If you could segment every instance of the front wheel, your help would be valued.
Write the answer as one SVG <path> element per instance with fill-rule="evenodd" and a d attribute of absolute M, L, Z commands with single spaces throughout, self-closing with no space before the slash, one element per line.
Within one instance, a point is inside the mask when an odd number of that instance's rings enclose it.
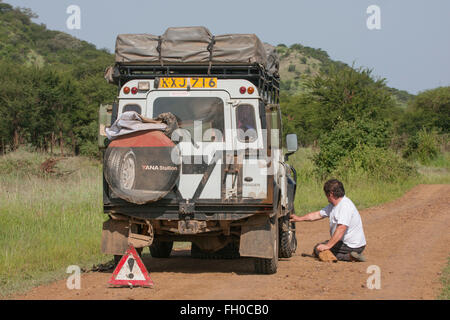
<path fill-rule="evenodd" d="M 275 221 L 273 224 L 271 222 L 271 232 L 274 250 L 273 257 L 269 259 L 263 258 L 255 258 L 254 262 L 255 264 L 255 269 L 256 273 L 263 274 L 276 274 L 278 265 L 279 243 L 278 217 L 274 217 Z"/>
<path fill-rule="evenodd" d="M 291 258 L 295 252 L 297 248 L 297 241 L 295 231 L 295 222 L 289 222 L 289 214 L 288 216 L 283 217 L 281 227 L 279 231 L 280 233 L 280 243 L 279 254 L 280 258 Z"/>

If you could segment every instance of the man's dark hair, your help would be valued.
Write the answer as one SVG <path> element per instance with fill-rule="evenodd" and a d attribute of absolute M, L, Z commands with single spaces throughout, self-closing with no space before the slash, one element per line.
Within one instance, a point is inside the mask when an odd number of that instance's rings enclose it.
<path fill-rule="evenodd" d="M 324 191 L 327 196 L 331 194 L 336 198 L 340 198 L 344 196 L 345 194 L 343 183 L 336 179 L 329 179 L 324 185 Z"/>

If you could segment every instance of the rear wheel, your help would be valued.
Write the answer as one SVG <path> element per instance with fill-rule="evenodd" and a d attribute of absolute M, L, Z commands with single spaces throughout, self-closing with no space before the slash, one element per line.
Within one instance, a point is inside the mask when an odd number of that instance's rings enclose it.
<path fill-rule="evenodd" d="M 256 273 L 263 274 L 273 274 L 277 272 L 278 263 L 279 245 L 279 238 L 278 221 L 278 217 L 274 217 L 275 222 L 271 226 L 271 230 L 273 245 L 274 250 L 273 257 L 269 259 L 263 258 L 255 258 L 254 262 L 255 264 L 255 269 Z"/>
<path fill-rule="evenodd" d="M 155 239 L 150 247 L 150 252 L 152 257 L 157 258 L 169 258 L 173 247 L 173 241 L 169 241 L 165 242 Z"/>

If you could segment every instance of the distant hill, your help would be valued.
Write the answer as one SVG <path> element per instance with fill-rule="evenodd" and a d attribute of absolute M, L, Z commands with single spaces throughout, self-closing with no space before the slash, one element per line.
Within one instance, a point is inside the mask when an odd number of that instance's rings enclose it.
<path fill-rule="evenodd" d="M 305 46 L 298 44 L 294 44 L 289 47 L 283 44 L 279 44 L 276 48 L 280 56 L 280 66 L 281 86 L 281 90 L 289 95 L 297 94 L 304 91 L 302 84 L 308 77 L 312 77 L 316 75 L 320 72 L 326 72 L 329 67 L 333 66 L 337 68 L 350 68 L 350 66 L 342 62 L 332 60 L 326 51 Z M 399 107 L 405 108 L 409 102 L 414 96 L 406 91 L 399 90 L 394 88 L 389 88 Z"/>
<path fill-rule="evenodd" d="M 71 36 L 63 32 L 48 30 L 44 24 L 36 24 L 31 20 L 37 16 L 30 9 L 16 8 L 0 0 L 0 82 L 8 85 L 0 86 L 0 113 L 2 117 L 0 124 L 0 135 L 2 142 L 2 150 L 15 150 L 21 145 L 29 145 L 43 151 L 54 151 L 57 144 L 62 152 L 94 156 L 98 155 L 97 139 L 98 129 L 98 109 L 100 104 L 112 102 L 117 92 L 115 87 L 107 83 L 103 77 L 106 67 L 114 63 L 114 56 L 106 50 L 98 50 L 94 45 Z"/>
<path fill-rule="evenodd" d="M 64 67 L 93 68 L 90 72 L 96 72 L 103 71 L 107 65 L 112 64 L 114 60 L 113 55 L 105 50 L 99 50 L 92 44 L 75 38 L 64 32 L 48 30 L 44 24 L 37 24 L 32 22 L 32 18 L 38 17 L 29 9 L 23 8 L 16 8 L 0 0 L 0 59 L 10 59 L 16 62 L 32 65 L 42 66 L 48 64 Z"/>

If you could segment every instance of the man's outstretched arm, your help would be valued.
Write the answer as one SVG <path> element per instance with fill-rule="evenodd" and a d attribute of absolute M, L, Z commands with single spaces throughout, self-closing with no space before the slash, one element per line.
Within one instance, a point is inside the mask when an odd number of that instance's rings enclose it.
<path fill-rule="evenodd" d="M 305 215 L 301 217 L 299 217 L 293 214 L 290 215 L 290 221 L 293 222 L 308 221 L 312 221 L 319 220 L 323 218 L 320 214 L 320 211 L 315 211 L 317 212 L 312 212 Z"/>
<path fill-rule="evenodd" d="M 341 240 L 345 233 L 347 229 L 347 226 L 345 225 L 339 224 L 336 228 L 336 229 L 333 235 L 329 241 L 325 244 L 320 244 L 317 248 L 318 251 L 322 251 L 331 249 L 335 244 Z"/>

